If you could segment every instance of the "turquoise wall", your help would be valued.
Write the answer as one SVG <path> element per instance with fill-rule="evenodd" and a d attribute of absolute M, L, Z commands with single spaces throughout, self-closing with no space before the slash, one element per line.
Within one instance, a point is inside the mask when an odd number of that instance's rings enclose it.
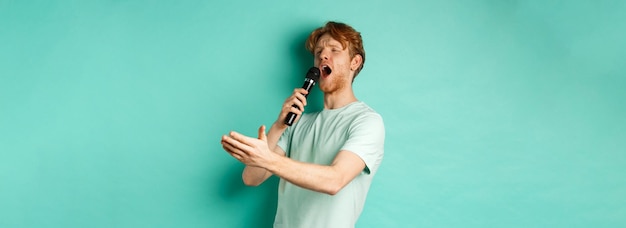
<path fill-rule="evenodd" d="M 345 21 L 362 32 L 367 54 L 366 65 L 354 84 L 356 95 L 384 116 L 387 132 L 386 156 L 373 184 L 358 227 L 626 227 L 626 1 L 361 1 L 351 3 L 335 1 L 302 2 L 282 0 L 258 1 L 60 1 L 22 1 L 0 0 L 0 227 L 271 227 L 275 208 L 277 177 L 256 188 L 243 186 L 240 179 L 241 165 L 220 148 L 220 136 L 233 129 L 253 136 L 259 125 L 273 123 L 284 100 L 301 81 L 312 60 L 302 45 L 309 32 L 329 20 Z M 321 109 L 320 92 L 314 91 L 308 111 Z"/>

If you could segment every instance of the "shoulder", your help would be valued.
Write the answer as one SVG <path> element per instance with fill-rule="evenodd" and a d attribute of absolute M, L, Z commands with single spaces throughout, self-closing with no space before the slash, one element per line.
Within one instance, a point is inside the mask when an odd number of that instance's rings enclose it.
<path fill-rule="evenodd" d="M 356 111 L 362 113 L 374 114 L 378 114 L 378 112 L 364 102 L 360 101 L 358 101 L 356 102 L 350 106 L 350 107 L 352 111 Z"/>
<path fill-rule="evenodd" d="M 381 115 L 372 108 L 363 102 L 359 102 L 354 106 L 355 118 L 356 116 L 355 121 L 378 122 L 382 123 L 383 119 Z"/>
<path fill-rule="evenodd" d="M 368 132 L 370 133 L 375 132 L 384 133 L 385 129 L 383 119 L 381 115 L 373 109 L 361 101 L 359 104 L 355 105 L 354 109 L 352 113 L 354 114 L 350 121 L 349 132 L 355 133 L 356 132 Z"/>

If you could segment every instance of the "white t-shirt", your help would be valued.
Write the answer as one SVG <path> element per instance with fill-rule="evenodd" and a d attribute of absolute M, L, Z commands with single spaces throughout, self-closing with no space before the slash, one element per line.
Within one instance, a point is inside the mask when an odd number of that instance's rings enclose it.
<path fill-rule="evenodd" d="M 278 144 L 286 153 L 288 157 L 295 160 L 323 165 L 330 165 L 339 151 L 344 150 L 357 154 L 366 164 L 366 168 L 354 179 L 334 196 L 305 189 L 292 184 L 282 179 L 280 180 L 278 192 L 278 206 L 274 224 L 274 227 L 300 228 L 305 227 L 353 227 L 362 211 L 371 182 L 383 158 L 385 130 L 381 116 L 363 102 L 357 101 L 340 108 L 304 114 L 298 122 L 286 130 L 281 137 Z"/>

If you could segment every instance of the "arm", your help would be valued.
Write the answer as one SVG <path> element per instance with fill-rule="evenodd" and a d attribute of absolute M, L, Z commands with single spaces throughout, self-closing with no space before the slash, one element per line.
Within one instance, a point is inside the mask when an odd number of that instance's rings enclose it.
<path fill-rule="evenodd" d="M 365 162 L 357 155 L 349 151 L 340 151 L 331 164 L 327 166 L 308 163 L 299 162 L 280 155 L 272 151 L 268 146 L 268 140 L 263 131 L 258 139 L 245 136 L 235 132 L 231 132 L 228 136 L 224 136 L 223 141 L 229 151 L 232 151 L 233 155 L 249 167 L 256 167 L 264 169 L 294 184 L 304 188 L 332 195 L 336 194 L 361 172 L 365 167 Z"/>
<path fill-rule="evenodd" d="M 306 101 L 305 94 L 308 94 L 308 91 L 302 88 L 296 88 L 293 92 L 291 96 L 286 99 L 283 105 L 280 113 L 277 119 L 270 129 L 268 134 L 265 136 L 265 126 L 261 126 L 259 129 L 259 140 L 261 137 L 267 137 L 266 142 L 268 149 L 281 157 L 285 157 L 285 153 L 277 144 L 281 136 L 288 126 L 283 122 L 290 111 L 298 115 L 295 121 L 298 121 L 306 105 Z M 263 167 L 250 165 L 244 162 L 246 165 L 242 174 L 243 181 L 246 185 L 253 186 L 258 186 L 270 177 L 273 174 Z M 222 136 L 222 143 L 223 149 L 237 159 L 243 162 L 242 157 L 234 153 L 235 148 L 230 144 L 225 142 L 226 136 Z"/>
<path fill-rule="evenodd" d="M 276 175 L 300 187 L 319 192 L 331 195 L 335 195 L 356 177 L 365 167 L 364 161 L 357 155 L 349 151 L 340 151 L 335 158 L 331 165 L 327 166 L 300 162 L 284 157 L 280 157 L 271 163 L 266 168 Z"/>

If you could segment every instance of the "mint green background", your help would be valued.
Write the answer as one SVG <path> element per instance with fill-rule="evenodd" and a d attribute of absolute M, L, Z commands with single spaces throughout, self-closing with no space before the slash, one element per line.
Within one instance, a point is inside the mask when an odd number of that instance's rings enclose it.
<path fill-rule="evenodd" d="M 354 1 L 202 1 L 0 1 L 0 227 L 270 227 L 273 221 L 277 177 L 256 188 L 246 187 L 240 182 L 241 165 L 220 149 L 219 137 L 233 129 L 253 136 L 259 124 L 272 124 L 285 97 L 300 84 L 312 60 L 302 45 L 309 32 L 329 19 L 350 23 L 363 34 L 368 59 L 355 84 L 356 95 L 383 115 L 387 131 L 385 159 L 374 182 L 358 227 L 626 227 L 626 1 Z M 321 95 L 315 90 L 308 111 L 321 109 Z"/>

